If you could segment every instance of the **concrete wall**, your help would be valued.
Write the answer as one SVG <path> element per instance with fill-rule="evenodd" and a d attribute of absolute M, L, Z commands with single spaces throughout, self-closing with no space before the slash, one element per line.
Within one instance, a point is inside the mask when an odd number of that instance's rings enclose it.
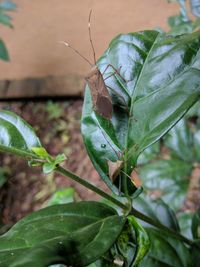
<path fill-rule="evenodd" d="M 90 59 L 92 58 L 91 48 L 89 44 L 87 27 L 89 10 L 93 7 L 92 26 L 93 40 L 94 40 L 97 57 L 101 55 L 106 48 L 113 37 L 120 33 L 150 29 L 160 26 L 166 29 L 167 25 L 166 21 L 167 17 L 178 12 L 178 6 L 175 4 L 168 4 L 166 0 L 65 0 L 14 0 L 18 6 L 18 11 L 12 14 L 14 26 L 14 30 L 1 26 L 1 36 L 5 41 L 9 51 L 11 59 L 11 63 L 0 62 L 0 80 L 11 79 L 21 79 L 29 77 L 44 77 L 48 75 L 55 75 L 82 76 L 89 71 L 88 65 L 66 47 L 58 43 L 62 40 L 68 41 Z"/>

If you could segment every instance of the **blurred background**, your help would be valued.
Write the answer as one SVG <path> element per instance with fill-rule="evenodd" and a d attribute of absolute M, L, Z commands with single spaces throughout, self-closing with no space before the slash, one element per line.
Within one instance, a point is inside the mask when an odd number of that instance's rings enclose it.
<path fill-rule="evenodd" d="M 92 7 L 92 34 L 97 58 L 101 56 L 113 38 L 118 34 L 149 29 L 161 29 L 165 31 L 172 31 L 172 26 L 178 26 L 181 22 L 188 28 L 180 31 L 192 31 L 191 21 L 185 17 L 180 1 L 154 0 L 83 0 L 62 0 L 34 1 L 20 0 L 6 1 L 0 1 L 0 108 L 12 110 L 29 122 L 35 129 L 42 142 L 50 154 L 54 155 L 64 152 L 68 158 L 65 164 L 69 169 L 107 190 L 105 186 L 101 181 L 89 160 L 85 151 L 80 132 L 80 124 L 84 85 L 84 76 L 91 70 L 84 61 L 59 41 L 66 41 L 92 61 L 92 54 L 88 34 L 88 15 Z M 0 223 L 9 225 L 15 222 L 28 213 L 51 203 L 66 201 L 72 198 L 76 200 L 81 199 L 97 199 L 93 193 L 57 174 L 43 175 L 39 168 L 29 168 L 26 162 L 13 156 L 0 154 Z M 194 172 L 183 174 L 189 177 L 183 196 L 186 192 L 191 178 L 193 182 L 192 191 L 184 205 L 185 209 L 195 210 L 199 204 L 199 170 L 195 169 Z M 169 148 L 157 146 L 155 153 L 161 153 L 164 159 L 169 157 Z M 169 16 L 175 16 L 178 18 L 169 20 Z M 186 1 L 186 6 L 189 10 L 189 1 Z M 141 159 L 141 164 L 146 162 Z"/>
<path fill-rule="evenodd" d="M 13 24 L 14 29 L 9 29 L 6 27 L 1 27 L 1 37 L 5 42 L 7 46 L 11 60 L 11 62 L 7 63 L 0 61 L 0 80 L 22 80 L 20 85 L 18 81 L 6 88 L 0 89 L 4 91 L 4 97 L 47 96 L 51 95 L 58 96 L 76 96 L 82 93 L 84 85 L 84 76 L 89 70 L 88 64 L 71 51 L 65 46 L 58 42 L 63 41 L 68 42 L 88 58 L 92 61 L 92 54 L 88 34 L 88 18 L 91 7 L 93 9 L 92 20 L 92 32 L 97 58 L 100 57 L 107 47 L 110 41 L 118 34 L 160 27 L 167 30 L 167 18 L 171 15 L 178 13 L 179 9 L 179 4 L 170 4 L 165 0 L 108 0 L 97 1 L 93 0 L 61 0 L 37 1 L 18 0 L 13 1 L 17 6 L 16 12 L 12 12 Z M 52 79 L 43 81 L 43 85 L 39 91 L 38 87 L 41 81 L 36 84 L 30 81 L 27 89 L 24 79 L 31 78 L 38 78 L 52 76 Z"/>

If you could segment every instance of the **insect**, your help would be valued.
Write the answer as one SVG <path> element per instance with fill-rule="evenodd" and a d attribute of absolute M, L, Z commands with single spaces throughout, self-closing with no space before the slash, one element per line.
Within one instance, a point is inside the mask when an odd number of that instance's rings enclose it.
<path fill-rule="evenodd" d="M 119 74 L 118 70 L 114 68 L 111 64 L 108 64 L 103 73 L 101 73 L 97 66 L 96 56 L 91 33 L 91 25 L 90 21 L 91 21 L 92 10 L 90 10 L 88 24 L 89 37 L 92 50 L 93 54 L 94 62 L 93 64 L 84 56 L 77 50 L 72 47 L 69 43 L 65 42 L 60 42 L 62 43 L 71 49 L 82 58 L 90 65 L 92 69 L 88 75 L 86 75 L 85 79 L 89 86 L 91 93 L 92 97 L 93 107 L 95 111 L 106 119 L 110 120 L 112 117 L 113 110 L 113 106 L 112 99 L 105 83 L 105 80 L 109 78 L 113 75 L 117 73 L 123 81 L 125 81 L 123 77 Z M 104 79 L 103 76 L 106 71 L 110 66 L 114 71 L 113 73 Z M 113 89 L 109 87 L 111 90 Z M 123 98 L 122 96 L 119 97 Z"/>

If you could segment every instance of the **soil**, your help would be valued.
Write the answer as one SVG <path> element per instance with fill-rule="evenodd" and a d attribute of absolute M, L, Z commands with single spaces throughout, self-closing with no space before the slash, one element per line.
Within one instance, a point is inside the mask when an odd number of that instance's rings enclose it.
<path fill-rule="evenodd" d="M 0 108 L 6 108 L 15 112 L 33 126 L 42 143 L 51 155 L 56 155 L 60 153 L 65 153 L 67 159 L 63 166 L 68 168 L 72 171 L 107 191 L 105 184 L 100 179 L 88 157 L 83 143 L 80 131 L 80 123 L 82 104 L 82 100 L 77 101 L 71 101 L 55 104 L 58 108 L 53 108 L 54 104 L 50 104 L 52 109 L 48 110 L 48 104 L 42 103 L 5 103 L 0 105 Z M 42 207 L 44 204 L 57 188 L 70 187 L 74 187 L 81 199 L 95 200 L 99 199 L 97 195 L 71 180 L 56 173 L 47 175 L 42 174 L 40 167 L 30 168 L 25 160 L 11 155 L 0 154 L 0 166 L 7 166 L 7 182 L 0 191 L 0 218 L 4 224 L 10 224 L 17 221 L 25 215 Z"/>
<path fill-rule="evenodd" d="M 0 109 L 5 108 L 15 112 L 33 126 L 43 145 L 51 155 L 56 155 L 60 153 L 65 153 L 67 159 L 64 166 L 93 183 L 105 190 L 109 191 L 101 180 L 87 155 L 81 135 L 80 124 L 82 105 L 82 100 L 75 101 L 65 101 L 53 103 L 51 102 L 30 102 L 0 103 Z M 0 190 L 0 223 L 11 225 L 27 214 L 44 206 L 47 201 L 58 188 L 74 187 L 82 200 L 95 200 L 99 199 L 97 195 L 71 180 L 56 173 L 44 175 L 39 167 L 30 168 L 25 160 L 14 156 L 4 154 L 0 154 L 0 166 L 6 166 L 7 172 L 7 182 Z M 191 180 L 187 196 L 187 200 L 184 206 L 184 210 L 190 211 L 194 211 L 200 207 L 200 195 L 199 191 L 200 177 L 200 168 L 198 165 L 193 171 L 190 180 Z M 168 152 L 164 150 L 166 157 Z"/>

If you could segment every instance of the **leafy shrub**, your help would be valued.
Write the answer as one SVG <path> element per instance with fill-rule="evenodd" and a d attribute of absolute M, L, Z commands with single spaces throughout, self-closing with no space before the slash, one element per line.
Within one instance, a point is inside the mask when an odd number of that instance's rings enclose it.
<path fill-rule="evenodd" d="M 168 2 L 177 2 L 180 6 L 180 14 L 178 15 L 172 16 L 168 18 L 168 23 L 171 29 L 170 33 L 174 35 L 176 35 L 186 33 L 190 33 L 199 28 L 200 26 L 200 4 L 199 0 L 192 0 L 188 1 L 190 4 L 192 15 L 196 17 L 196 20 L 194 20 L 190 19 L 189 14 L 190 13 L 187 9 L 186 3 L 187 1 L 185 0 L 172 0 Z"/>
<path fill-rule="evenodd" d="M 11 28 L 13 27 L 12 23 L 12 19 L 8 14 L 7 16 L 7 12 L 12 11 L 14 11 L 16 8 L 16 4 L 9 0 L 5 0 L 0 2 L 0 23 Z M 2 39 L 0 39 L 0 59 L 7 61 L 9 60 L 9 57 L 8 52 L 4 43 Z"/>
<path fill-rule="evenodd" d="M 95 111 L 91 95 L 90 88 L 86 86 L 82 118 L 82 133 L 88 154 L 100 176 L 110 189 L 113 194 L 107 194 L 99 188 L 61 166 L 65 158 L 62 154 L 55 158 L 48 154 L 30 126 L 15 114 L 7 111 L 0 111 L 0 150 L 26 158 L 32 166 L 38 165 L 43 167 L 44 172 L 56 171 L 72 179 L 106 199 L 107 203 L 89 201 L 56 205 L 48 207 L 33 213 L 21 220 L 6 233 L 0 237 L 0 266 L 7 267 L 37 266 L 42 267 L 54 264 L 63 264 L 67 266 L 88 266 L 92 267 L 119 266 L 138 266 L 159 267 L 168 266 L 181 267 L 198 266 L 200 239 L 199 232 L 200 216 L 198 211 L 192 218 L 189 237 L 184 225 L 183 218 L 179 221 L 174 212 L 167 204 L 171 205 L 171 197 L 163 198 L 167 203 L 162 200 L 153 201 L 144 194 L 141 187 L 131 177 L 133 171 L 138 165 L 138 158 L 145 149 L 145 154 L 151 156 L 146 149 L 154 144 L 172 128 L 177 133 L 180 127 L 185 127 L 183 122 L 176 124 L 199 99 L 200 91 L 200 32 L 177 36 L 172 36 L 154 31 L 145 31 L 117 36 L 110 44 L 108 48 L 98 62 L 99 69 L 103 73 L 112 101 L 113 112 L 112 119 L 105 118 Z M 173 153 L 179 157 L 183 156 L 179 149 L 187 149 L 187 141 L 191 146 L 191 141 L 183 137 L 186 147 L 178 145 L 172 131 L 166 138 L 166 144 L 173 149 Z M 167 185 L 172 192 L 176 186 L 176 182 L 181 180 L 182 172 L 177 171 L 174 175 L 175 182 Z M 110 75 L 114 72 L 111 68 L 104 69 L 110 64 L 120 71 L 120 75 Z M 145 174 L 143 178 L 144 188 L 149 185 Z M 183 160 L 187 162 L 192 159 L 186 155 Z M 161 167 L 168 169 L 169 162 Z"/>

